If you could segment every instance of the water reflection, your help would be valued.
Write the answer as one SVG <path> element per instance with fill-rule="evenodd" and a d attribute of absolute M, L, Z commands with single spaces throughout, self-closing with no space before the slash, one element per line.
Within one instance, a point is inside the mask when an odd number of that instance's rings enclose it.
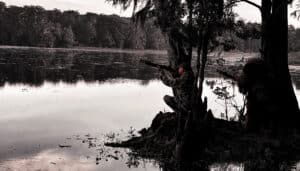
<path fill-rule="evenodd" d="M 142 80 L 141 84 L 147 84 L 149 80 L 157 78 L 157 70 L 151 67 L 147 67 L 139 62 L 140 54 L 112 53 L 100 53 L 68 52 L 60 52 L 52 51 L 48 52 L 42 51 L 21 51 L 3 50 L 0 51 L 0 74 L 1 86 L 3 86 L 5 81 L 11 84 L 22 83 L 34 86 L 41 86 L 46 81 L 50 81 L 56 83 L 60 81 L 63 81 L 67 83 L 74 83 L 81 79 L 87 82 L 99 81 L 103 82 L 107 80 L 122 78 L 123 79 L 129 79 Z M 156 63 L 167 64 L 162 55 L 146 55 L 148 54 L 142 56 Z"/>
<path fill-rule="evenodd" d="M 167 59 L 165 55 L 157 54 L 145 54 L 123 53 L 112 53 L 104 52 L 100 53 L 94 52 L 66 52 L 56 51 L 22 50 L 0 49 L 0 87 L 9 87 L 15 84 L 20 84 L 28 85 L 29 88 L 24 85 L 22 91 L 26 92 L 31 86 L 39 87 L 43 86 L 45 82 L 49 82 L 59 84 L 62 82 L 68 84 L 74 84 L 79 81 L 83 81 L 86 83 L 95 83 L 99 84 L 106 83 L 113 83 L 122 80 L 134 80 L 135 83 L 142 85 L 148 85 L 151 80 L 158 79 L 158 73 L 157 69 L 145 65 L 139 62 L 139 58 L 146 58 L 153 62 L 167 65 Z M 209 98 L 210 107 L 214 105 L 214 112 L 218 118 L 223 112 L 223 102 L 219 101 L 215 102 L 216 98 L 212 92 L 206 87 L 206 95 L 214 98 Z M 208 76 L 214 76 L 217 74 L 209 71 Z M 112 98 L 115 95 L 111 95 Z M 133 96 L 129 98 L 134 98 Z"/>
<path fill-rule="evenodd" d="M 125 155 L 117 160 L 111 159 L 107 161 L 105 159 L 97 165 L 97 155 L 99 158 L 99 148 L 105 148 L 102 146 L 98 146 L 104 133 L 126 129 L 132 126 L 138 130 L 149 125 L 157 112 L 161 110 L 169 110 L 162 100 L 163 95 L 172 93 L 170 89 L 157 80 L 158 74 L 156 69 L 144 65 L 139 62 L 140 54 L 112 53 L 57 52 L 33 51 L 17 51 L 0 49 L 0 110 L 0 171 L 5 170 L 102 170 L 134 170 L 138 171 L 145 170 L 162 170 L 167 171 L 173 169 L 167 164 L 161 163 L 157 165 L 154 161 L 144 160 L 125 149 L 122 153 Z M 229 163 L 206 165 L 207 169 L 212 171 L 243 170 L 254 170 L 246 164 Z M 214 109 L 215 116 L 219 117 L 224 108 L 220 101 L 216 104 L 216 97 L 211 90 L 209 85 L 206 84 L 204 94 L 209 97 L 209 106 Z M 83 143 L 81 138 L 90 133 L 99 140 L 96 147 L 89 148 L 89 144 Z M 142 57 L 161 64 L 168 64 L 164 55 L 149 54 Z M 60 149 L 58 145 L 62 144 L 72 144 L 71 148 Z M 294 76 L 294 81 L 297 88 L 299 80 Z M 237 91 L 236 87 L 232 87 L 233 92 Z M 215 76 L 212 72 L 208 76 Z M 213 80 L 217 78 L 209 78 Z"/>
<path fill-rule="evenodd" d="M 62 81 L 66 83 L 75 83 L 78 81 L 83 80 L 86 82 L 92 82 L 96 81 L 103 82 L 115 79 L 128 79 L 141 80 L 140 84 L 146 85 L 150 80 L 158 78 L 158 74 L 157 69 L 149 67 L 139 62 L 141 58 L 149 60 L 155 63 L 163 64 L 167 65 L 167 59 L 165 54 L 148 54 L 126 53 L 93 52 L 63 51 L 47 50 L 23 50 L 1 49 L 0 52 L 0 86 L 4 86 L 5 81 L 11 84 L 21 83 L 33 86 L 41 86 L 46 81 L 56 83 Z M 292 78 L 296 88 L 300 90 L 300 83 L 299 74 L 292 69 Z M 219 76 L 213 71 L 209 71 L 206 73 L 208 77 L 214 77 Z M 297 68 L 297 66 L 293 66 L 292 68 Z"/>
<path fill-rule="evenodd" d="M 94 161 L 87 156 L 83 156 L 79 157 L 73 154 L 71 154 L 67 151 L 50 149 L 52 150 L 47 150 L 40 152 L 33 157 L 29 158 L 18 159 L 6 161 L 0 164 L 0 170 L 15 170 L 19 171 L 24 170 L 28 171 L 33 170 L 40 170 L 55 171 L 60 170 L 65 171 L 71 171 L 76 170 L 81 171 L 97 171 L 95 170 L 114 171 L 119 170 L 126 171 L 138 171 L 142 170 L 153 171 L 157 171 L 158 167 L 150 162 L 144 162 L 142 166 L 130 167 L 126 164 L 126 160 L 114 161 L 107 161 L 100 165 L 96 165 Z"/>
<path fill-rule="evenodd" d="M 68 143 L 67 137 L 74 139 L 73 135 L 83 136 L 87 134 L 91 134 L 100 137 L 104 133 L 121 129 L 127 129 L 131 126 L 137 129 L 140 129 L 150 124 L 151 120 L 159 110 L 167 109 L 162 100 L 163 94 L 170 92 L 165 86 L 165 88 L 157 81 L 152 81 L 146 86 L 139 85 L 139 81 L 120 80 L 116 80 L 112 82 L 108 82 L 100 84 L 96 82 L 87 84 L 84 81 L 69 85 L 62 82 L 57 83 L 57 84 L 46 82 L 40 87 L 32 87 L 28 85 L 20 84 L 11 85 L 5 84 L 1 91 L 0 100 L 1 113 L 0 118 L 0 170 L 5 170 L 6 167 L 14 168 L 23 166 L 44 169 L 56 170 L 61 167 L 64 170 L 72 170 L 77 168 L 85 168 L 92 171 L 95 166 L 95 158 L 97 151 L 89 148 L 80 141 L 72 142 L 72 147 L 69 149 L 60 149 L 58 145 Z M 108 161 L 104 170 L 120 170 L 116 167 L 126 170 L 127 166 L 126 164 L 127 160 L 125 156 L 123 161 Z M 84 164 L 80 163 L 74 165 L 83 156 L 91 156 L 90 160 Z M 141 165 L 139 170 L 146 170 Z M 54 167 L 51 162 L 57 163 Z M 142 97 L 147 95 L 147 99 Z M 100 170 L 98 167 L 94 170 Z"/>

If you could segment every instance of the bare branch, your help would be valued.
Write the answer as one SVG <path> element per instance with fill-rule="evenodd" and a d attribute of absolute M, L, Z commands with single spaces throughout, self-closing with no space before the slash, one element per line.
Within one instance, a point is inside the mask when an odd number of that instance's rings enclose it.
<path fill-rule="evenodd" d="M 262 7 L 259 5 L 249 0 L 240 0 L 240 2 L 244 2 L 249 4 L 253 6 L 259 8 L 257 9 L 262 10 Z"/>
<path fill-rule="evenodd" d="M 257 8 L 261 11 L 262 9 L 263 8 L 259 5 L 249 0 L 238 0 L 234 1 L 226 5 L 229 7 L 235 4 L 240 2 L 244 2 Z"/>

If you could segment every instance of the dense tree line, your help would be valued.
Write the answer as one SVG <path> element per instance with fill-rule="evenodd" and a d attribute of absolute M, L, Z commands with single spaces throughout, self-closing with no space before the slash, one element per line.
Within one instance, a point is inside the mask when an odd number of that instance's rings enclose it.
<path fill-rule="evenodd" d="M 236 49 L 237 49 L 244 52 L 258 52 L 261 47 L 260 41 L 261 35 L 261 24 L 257 23 L 252 23 L 250 22 L 246 23 L 242 20 L 238 20 L 235 25 L 236 26 L 234 38 L 235 42 Z M 288 32 L 288 50 L 291 51 L 300 51 L 300 28 L 296 28 L 290 24 Z"/>
<path fill-rule="evenodd" d="M 0 2 L 0 45 L 7 45 L 33 46 L 48 47 L 64 47 L 83 46 L 98 47 L 117 48 L 140 49 L 166 49 L 167 47 L 165 39 L 153 21 L 147 21 L 143 29 L 135 26 L 130 18 L 125 18 L 114 15 L 100 15 L 92 13 L 88 13 L 83 16 L 76 11 L 61 11 L 56 9 L 52 10 L 46 10 L 38 6 L 23 6 L 25 7 L 11 6 L 7 7 L 4 2 Z M 236 49 L 245 52 L 258 52 L 260 48 L 260 24 L 256 23 L 247 23 L 240 20 L 235 22 L 235 33 L 230 33 L 230 37 Z M 289 26 L 289 51 L 300 51 L 300 29 Z"/>
<path fill-rule="evenodd" d="M 56 9 L 52 10 L 46 10 L 38 6 L 23 6 L 25 7 L 11 6 L 7 7 L 5 3 L 0 2 L 0 44 L 5 45 L 35 46 L 48 47 L 61 47 L 84 46 L 118 48 L 145 49 L 163 49 L 166 47 L 164 39 L 159 29 L 155 28 L 151 22 L 146 24 L 145 29 L 138 28 L 133 24 L 129 18 L 124 18 L 114 15 L 100 15 L 92 13 L 88 13 L 84 15 L 79 14 L 77 11 L 65 11 L 63 12 Z"/>

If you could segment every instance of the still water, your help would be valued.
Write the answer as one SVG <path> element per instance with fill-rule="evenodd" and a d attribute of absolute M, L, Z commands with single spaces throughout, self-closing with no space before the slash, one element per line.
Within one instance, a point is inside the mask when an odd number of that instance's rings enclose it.
<path fill-rule="evenodd" d="M 103 142 L 111 140 L 115 141 L 128 138 L 128 134 L 149 126 L 155 115 L 160 111 L 171 111 L 163 102 L 162 97 L 167 94 L 172 94 L 170 89 L 162 84 L 158 79 L 157 70 L 139 63 L 139 57 L 146 58 L 156 63 L 167 64 L 165 54 L 147 54 L 95 52 L 65 52 L 30 50 L 10 50 L 1 49 L 0 55 L 0 171 L 13 170 L 91 170 L 112 171 L 116 170 L 145 171 L 156 171 L 161 170 L 159 165 L 154 161 L 134 157 L 130 155 L 130 149 L 114 149 L 103 146 Z M 213 109 L 215 117 L 224 117 L 224 103 L 214 95 L 209 86 L 205 84 L 205 94 L 209 99 L 209 106 Z M 244 170 L 243 164 L 217 164 L 210 166 L 210 170 Z M 228 90 L 236 95 L 236 101 L 241 102 L 242 96 L 238 94 L 237 87 Z M 214 74 L 210 74 L 208 80 L 217 80 L 223 82 L 223 79 Z M 230 117 L 234 117 L 234 112 L 230 112 Z M 297 90 L 297 96 L 300 97 L 300 91 Z"/>

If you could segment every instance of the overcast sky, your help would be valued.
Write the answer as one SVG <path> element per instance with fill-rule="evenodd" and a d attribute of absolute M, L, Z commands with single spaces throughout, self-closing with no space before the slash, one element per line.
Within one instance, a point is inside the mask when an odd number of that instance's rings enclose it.
<path fill-rule="evenodd" d="M 4 2 L 8 5 L 15 5 L 19 6 L 28 5 L 39 5 L 47 9 L 52 9 L 56 8 L 62 10 L 76 10 L 83 14 L 87 12 L 90 12 L 106 14 L 117 14 L 123 16 L 127 16 L 127 17 L 131 16 L 131 11 L 129 10 L 124 12 L 120 8 L 114 7 L 109 3 L 108 3 L 104 0 L 0 0 Z M 238 7 L 234 10 L 239 14 L 239 17 L 244 19 L 248 21 L 260 21 L 260 17 L 259 13 L 257 9 L 249 5 L 244 3 L 240 3 Z M 290 16 L 289 22 L 297 27 L 300 27 L 300 22 L 295 19 L 291 17 Z M 253 2 L 260 3 L 261 0 L 252 0 Z"/>

